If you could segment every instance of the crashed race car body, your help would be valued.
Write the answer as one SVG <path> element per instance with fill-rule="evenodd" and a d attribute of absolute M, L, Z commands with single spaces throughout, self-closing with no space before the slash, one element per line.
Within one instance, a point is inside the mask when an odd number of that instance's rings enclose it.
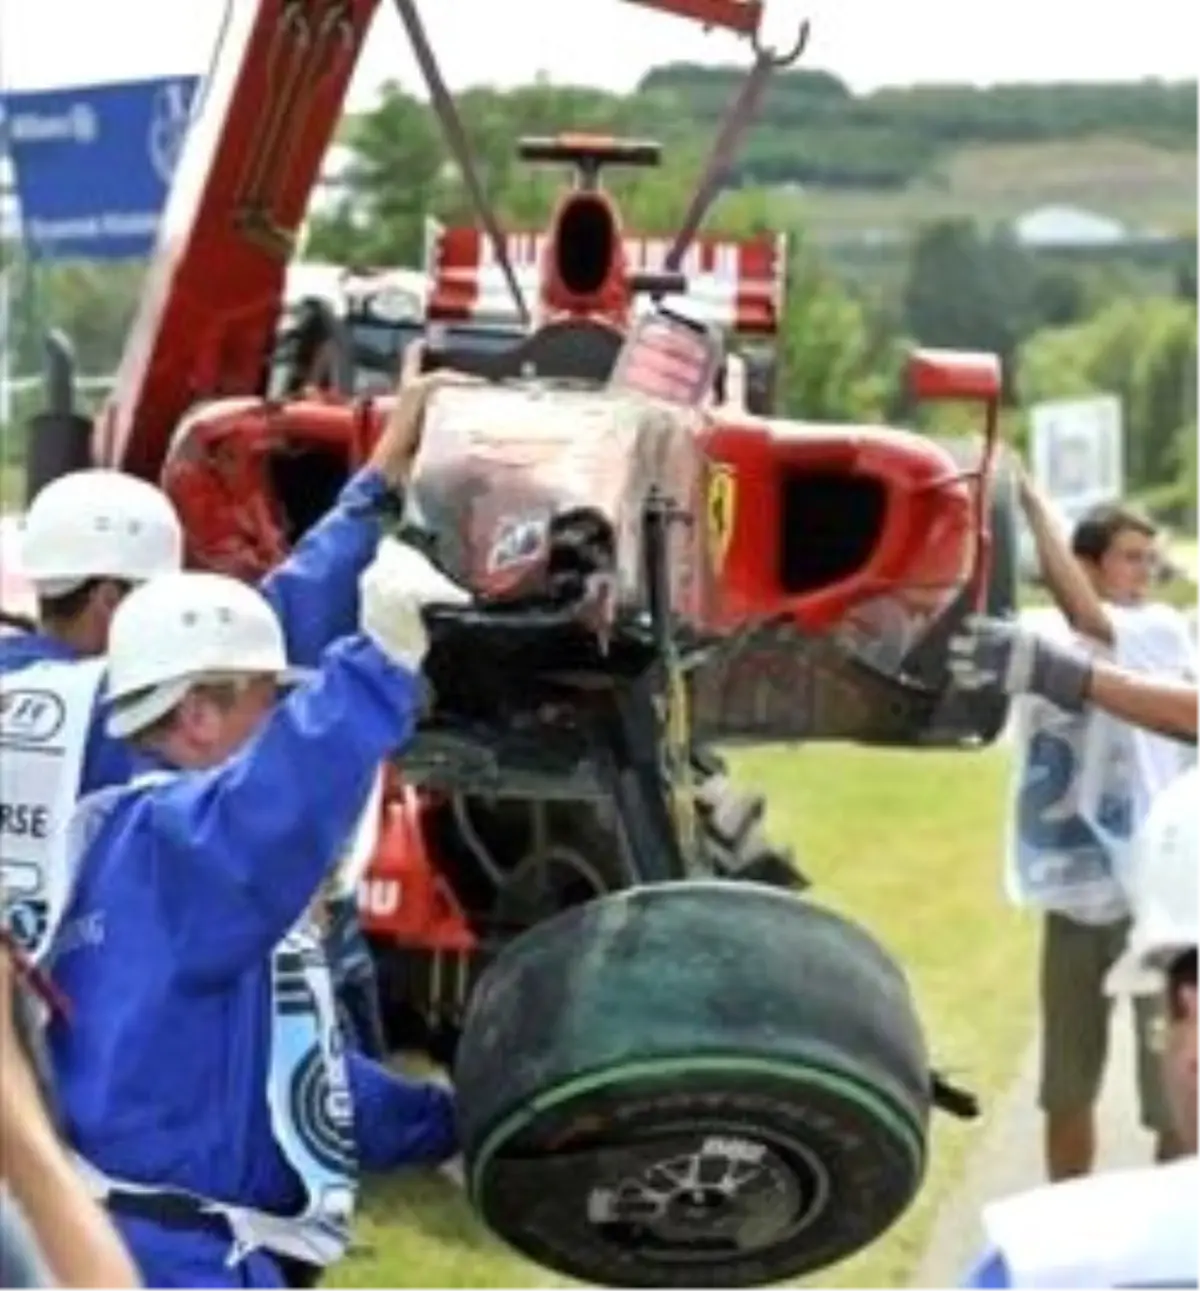
<path fill-rule="evenodd" d="M 485 296 L 464 267 L 443 254 L 430 281 L 425 324 L 407 316 L 388 325 L 396 351 L 424 331 L 434 359 L 490 378 L 482 388 L 443 391 L 434 400 L 410 492 L 407 520 L 445 569 L 488 601 L 558 612 L 570 603 L 598 642 L 620 644 L 650 610 L 645 517 L 656 499 L 688 517 L 664 522 L 666 598 L 681 623 L 694 745 L 729 739 L 848 739 L 901 744 L 987 741 L 999 728 L 994 714 L 963 716 L 946 690 L 937 640 L 971 599 L 986 555 L 985 489 L 938 445 L 902 429 L 784 421 L 748 411 L 742 356 L 725 354 L 703 396 L 682 402 L 638 390 L 638 373 L 625 363 L 625 385 L 612 381 L 634 323 L 643 330 L 662 321 L 626 298 L 630 318 L 609 320 L 582 311 L 521 333 L 500 310 L 450 320 L 454 299 Z M 454 1036 L 472 983 L 502 939 L 564 903 L 618 884 L 611 857 L 598 872 L 585 853 L 615 847 L 613 832 L 590 817 L 583 849 L 574 825 L 532 823 L 568 798 L 604 799 L 604 786 L 549 759 L 521 767 L 497 754 L 499 709 L 466 695 L 486 734 L 442 733 L 426 763 L 419 747 L 406 758 L 406 789 L 394 785 L 381 810 L 377 845 L 359 884 L 362 917 L 385 967 L 389 1016 L 410 1037 L 416 1017 L 437 1036 Z M 348 345 L 368 327 L 372 343 L 343 356 L 345 389 L 308 387 L 285 399 L 230 398 L 196 404 L 173 434 L 161 478 L 185 522 L 191 563 L 250 578 L 264 574 L 332 503 L 340 486 L 365 458 L 391 407 L 377 368 L 381 321 L 366 304 L 345 319 Z M 992 399 L 996 365 L 986 357 L 923 354 L 913 366 L 920 393 Z M 548 847 L 563 872 L 514 923 L 506 893 Z M 726 864 L 741 877 L 791 881 L 784 860 L 757 837 L 747 854 Z M 777 322 L 782 275 L 766 260 L 775 295 L 752 284 L 762 305 L 751 333 L 761 345 Z M 752 820 L 761 806 L 717 777 L 724 798 L 709 813 Z M 460 676 L 459 655 L 447 644 L 434 651 L 431 675 Z M 540 242 L 541 255 L 564 248 L 561 225 Z M 575 589 L 591 543 L 590 591 Z M 522 680 L 502 673 L 488 684 L 528 689 Z M 735 339 L 737 314 L 722 316 Z"/>
<path fill-rule="evenodd" d="M 1012 605 L 1004 504 L 992 471 L 999 366 L 993 356 L 918 350 L 909 368 L 913 396 L 977 402 L 986 434 L 963 451 L 895 427 L 830 425 L 774 416 L 774 340 L 781 326 L 787 247 L 781 236 L 735 241 L 690 235 L 665 247 L 628 230 L 599 177 L 603 165 L 656 165 L 657 144 L 574 135 L 522 141 L 523 158 L 575 169 L 544 230 L 499 236 L 432 225 L 424 289 L 413 292 L 378 274 L 344 280 L 341 306 L 315 295 L 284 319 L 286 262 L 376 0 L 250 0 L 233 6 L 228 32 L 179 164 L 143 298 L 110 401 L 93 425 L 73 410 L 68 381 L 52 381 L 49 407 L 32 425 L 29 487 L 91 462 L 161 481 L 185 522 L 189 564 L 249 578 L 263 575 L 330 506 L 383 431 L 402 349 L 420 336 L 427 364 L 473 373 L 482 383 L 435 393 L 396 529 L 476 595 L 472 606 L 429 611 L 431 703 L 399 765 L 385 768 L 348 862 L 379 966 L 392 1038 L 448 1057 L 479 1004 L 478 982 L 516 946 L 532 945 L 563 911 L 647 885 L 711 879 L 722 902 L 805 886 L 790 857 L 763 836 L 761 799 L 736 789 L 713 741 L 847 739 L 900 746 L 984 744 L 1003 727 L 1004 703 L 965 698 L 949 689 L 944 644 L 970 607 Z M 863 1244 L 901 1211 L 922 1177 L 925 1116 L 934 1097 L 915 1022 L 896 1004 L 908 1072 L 900 1094 L 906 1163 L 865 1225 L 843 1218 L 837 1240 L 766 1239 L 776 1263 L 738 1254 L 668 1274 L 655 1254 L 610 1262 L 629 1234 L 584 1258 L 578 1241 L 500 1230 L 549 1266 L 626 1285 L 747 1284 L 815 1268 Z M 488 1175 L 514 1108 L 498 1104 L 480 1129 L 475 1204 L 497 1224 L 489 1198 L 548 1196 L 556 1186 Z M 840 933 L 812 948 L 832 1001 L 812 1027 L 845 1031 L 834 1049 L 857 1045 L 856 999 L 832 1000 L 861 943 Z M 758 5 L 747 0 L 638 0 L 738 31 L 756 31 Z M 795 1005 L 797 974 L 779 964 L 765 989 Z M 852 1060 L 881 1088 L 891 1080 L 886 1052 Z M 552 1085 L 584 1060 L 547 1042 Z M 464 1079 L 483 1062 L 483 1087 L 508 1088 L 469 1045 Z M 562 969 L 541 966 L 535 992 Z M 697 1046 L 717 1044 L 717 1018 Z"/>

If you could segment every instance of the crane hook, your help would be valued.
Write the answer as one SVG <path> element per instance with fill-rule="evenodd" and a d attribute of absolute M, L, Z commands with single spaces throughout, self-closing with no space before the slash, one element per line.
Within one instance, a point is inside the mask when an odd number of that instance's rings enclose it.
<path fill-rule="evenodd" d="M 796 39 L 787 51 L 781 53 L 762 44 L 758 28 L 753 32 L 750 39 L 757 60 L 768 63 L 775 68 L 780 69 L 793 65 L 801 56 L 807 47 L 811 28 L 810 20 L 804 19 L 800 25 Z"/>

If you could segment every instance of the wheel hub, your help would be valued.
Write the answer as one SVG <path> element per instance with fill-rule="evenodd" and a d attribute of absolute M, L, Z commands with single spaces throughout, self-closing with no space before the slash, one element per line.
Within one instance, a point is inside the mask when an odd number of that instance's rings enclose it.
<path fill-rule="evenodd" d="M 588 1201 L 589 1219 L 617 1244 L 642 1248 L 647 1255 L 665 1260 L 710 1259 L 716 1247 L 741 1253 L 773 1245 L 806 1221 L 826 1189 L 819 1165 L 789 1151 L 785 1153 L 762 1140 L 742 1135 L 708 1135 L 699 1138 L 693 1151 L 652 1161 L 608 1187 L 593 1189 Z"/>

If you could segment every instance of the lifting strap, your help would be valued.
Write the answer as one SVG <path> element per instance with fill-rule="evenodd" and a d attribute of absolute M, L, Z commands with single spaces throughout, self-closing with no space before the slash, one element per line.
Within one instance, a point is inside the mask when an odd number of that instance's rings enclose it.
<path fill-rule="evenodd" d="M 471 197 L 491 243 L 494 256 L 504 276 L 523 326 L 529 328 L 531 317 L 509 258 L 506 238 L 494 210 L 485 193 L 474 164 L 472 152 L 459 114 L 445 83 L 425 30 L 413 0 L 395 0 L 397 9 L 406 29 L 414 53 L 430 92 L 432 104 L 443 128 Z"/>
<path fill-rule="evenodd" d="M 810 27 L 806 20 L 801 26 L 796 41 L 787 52 L 780 54 L 760 44 L 756 31 L 751 39 L 755 50 L 755 61 L 725 117 L 704 169 L 697 183 L 680 228 L 664 261 L 665 272 L 678 272 L 683 259 L 708 211 L 719 193 L 742 137 L 757 115 L 764 92 L 774 71 L 791 65 L 801 56 L 807 44 Z"/>

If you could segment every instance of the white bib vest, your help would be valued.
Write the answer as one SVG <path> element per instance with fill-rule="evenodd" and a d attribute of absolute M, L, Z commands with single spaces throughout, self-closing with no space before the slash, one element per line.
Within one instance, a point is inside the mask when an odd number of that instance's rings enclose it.
<path fill-rule="evenodd" d="M 1198 1283 L 1198 1206 L 1200 1170 L 1195 1156 L 1166 1165 L 1102 1174 L 1063 1183 L 1047 1185 L 988 1206 L 984 1212 L 985 1229 L 994 1249 L 1005 1259 L 1011 1287 L 1070 1288 L 1196 1287 Z"/>
<path fill-rule="evenodd" d="M 72 662 L 41 662 L 0 676 L 0 875 L 8 904 L 8 920 L 13 936 L 31 958 L 40 960 L 56 930 L 72 890 L 75 859 L 67 845 L 69 824 L 77 802 L 88 737 L 105 666 L 103 659 Z"/>
<path fill-rule="evenodd" d="M 1135 726 L 1098 710 L 1091 716 L 1091 746 L 1087 751 L 1080 791 L 1080 813 L 1092 824 L 1112 855 L 1116 874 L 1127 885 L 1131 843 L 1159 792 L 1195 763 L 1195 747 Z M 1138 608 L 1111 611 L 1115 616 L 1114 662 L 1118 667 L 1164 679 L 1195 680 L 1195 656 L 1178 612 L 1164 606 L 1150 605 Z"/>
<path fill-rule="evenodd" d="M 1093 709 L 1081 714 L 1067 713 L 1039 697 L 1022 697 L 1022 736 L 1015 777 L 1015 792 L 1008 824 L 1005 875 L 1006 893 L 1015 904 L 1060 912 L 1084 923 L 1107 924 L 1128 914 L 1128 902 L 1114 856 L 1113 837 L 1127 831 L 1132 809 L 1131 770 L 1121 762 L 1122 747 L 1103 740 L 1109 728 Z"/>
<path fill-rule="evenodd" d="M 353 1123 L 353 1105 L 331 978 L 320 940 L 307 915 L 285 937 L 271 956 L 272 1045 L 265 1092 L 275 1144 L 302 1184 L 307 1198 L 305 1209 L 296 1216 L 281 1216 L 196 1197 L 204 1210 L 225 1216 L 235 1237 L 228 1262 L 231 1266 L 252 1250 L 263 1249 L 323 1267 L 342 1257 L 348 1244 L 358 1188 L 358 1165 Z M 69 835 L 76 872 L 81 855 L 117 802 L 133 788 L 169 780 L 174 772 L 153 772 L 138 777 L 129 785 L 102 791 L 83 800 L 70 823 Z M 115 1191 L 148 1194 L 183 1191 L 113 1179 L 79 1157 L 77 1162 L 98 1201 Z"/>

